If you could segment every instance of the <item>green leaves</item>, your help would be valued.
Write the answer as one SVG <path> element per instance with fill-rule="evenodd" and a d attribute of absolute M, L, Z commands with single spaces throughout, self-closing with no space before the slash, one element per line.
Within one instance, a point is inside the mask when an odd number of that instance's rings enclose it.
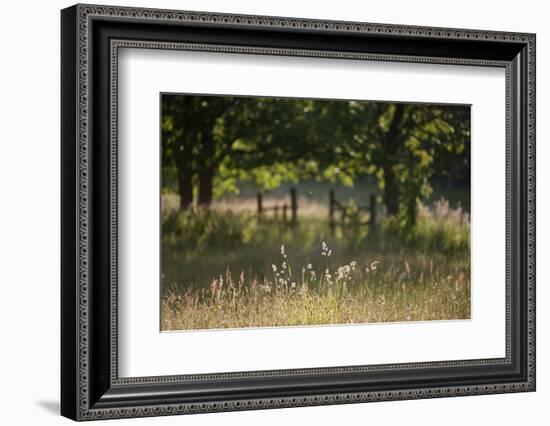
<path fill-rule="evenodd" d="M 469 106 L 390 103 L 381 102 L 216 96 L 162 95 L 162 114 L 163 184 L 174 186 L 178 174 L 200 175 L 206 171 L 214 174 L 214 196 L 237 191 L 238 180 L 252 180 L 263 190 L 273 189 L 285 182 L 296 182 L 306 179 L 324 180 L 351 186 L 358 177 L 369 175 L 377 178 L 390 214 L 394 214 L 396 203 L 413 217 L 416 203 L 431 193 L 430 181 L 435 176 L 453 176 L 465 179 L 469 177 L 470 157 L 470 110 Z"/>

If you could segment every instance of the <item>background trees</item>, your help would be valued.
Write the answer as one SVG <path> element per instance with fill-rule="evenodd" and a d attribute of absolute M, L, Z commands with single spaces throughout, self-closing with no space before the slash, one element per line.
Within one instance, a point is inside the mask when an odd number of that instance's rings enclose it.
<path fill-rule="evenodd" d="M 351 185 L 357 177 L 370 176 L 376 177 L 388 215 L 400 217 L 406 224 L 415 225 L 418 201 L 430 195 L 432 180 L 436 178 L 469 179 L 470 161 L 470 108 L 466 106 L 323 100 L 208 96 L 162 95 L 162 120 L 163 188 L 177 188 L 180 195 L 180 207 L 187 210 L 193 203 L 208 208 L 214 196 L 236 190 L 237 181 L 249 179 L 265 190 L 275 188 L 285 182 L 316 178 Z"/>

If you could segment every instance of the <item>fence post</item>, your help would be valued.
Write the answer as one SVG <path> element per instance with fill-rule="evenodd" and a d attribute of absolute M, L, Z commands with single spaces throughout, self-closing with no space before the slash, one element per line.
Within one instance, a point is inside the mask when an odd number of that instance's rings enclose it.
<path fill-rule="evenodd" d="M 377 198 L 375 194 L 371 194 L 370 197 L 370 212 L 369 227 L 373 234 L 376 232 L 377 228 Z"/>
<path fill-rule="evenodd" d="M 334 189 L 330 189 L 329 194 L 329 225 L 331 229 L 331 231 L 334 235 L 335 226 L 334 217 L 334 210 L 335 200 Z"/>
<path fill-rule="evenodd" d="M 292 223 L 295 223 L 297 219 L 297 207 L 298 209 L 297 200 L 296 188 L 292 187 L 290 188 L 291 208 L 291 219 Z"/>
<path fill-rule="evenodd" d="M 279 210 L 279 206 L 277 205 L 276 205 L 273 207 L 274 211 L 274 216 L 276 220 L 278 217 Z"/>
<path fill-rule="evenodd" d="M 287 221 L 287 210 L 288 206 L 289 205 L 285 204 L 283 206 L 283 222 L 286 223 Z"/>
<path fill-rule="evenodd" d="M 258 220 L 261 220 L 262 216 L 262 195 L 259 191 L 257 194 L 257 208 Z"/>

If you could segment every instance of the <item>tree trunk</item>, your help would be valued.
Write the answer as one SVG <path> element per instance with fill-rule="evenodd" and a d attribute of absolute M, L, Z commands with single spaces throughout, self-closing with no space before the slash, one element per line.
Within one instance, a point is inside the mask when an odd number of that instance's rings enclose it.
<path fill-rule="evenodd" d="M 391 124 L 388 131 L 385 136 L 385 140 L 383 146 L 385 153 L 385 161 L 383 162 L 384 180 L 384 192 L 383 196 L 388 215 L 393 216 L 399 214 L 400 191 L 398 179 L 394 167 L 399 160 L 398 154 L 404 139 L 401 134 L 401 128 L 404 112 L 404 108 L 403 104 L 396 104 Z"/>
<path fill-rule="evenodd" d="M 384 190 L 383 197 L 384 201 L 387 211 L 388 215 L 393 216 L 397 215 L 399 211 L 399 188 L 396 175 L 392 165 L 388 163 L 384 167 Z"/>
<path fill-rule="evenodd" d="M 192 205 L 193 199 L 192 174 L 186 171 L 178 170 L 178 183 L 180 199 L 180 209 L 183 210 L 188 209 Z"/>
<path fill-rule="evenodd" d="M 407 208 L 407 225 L 410 227 L 414 227 L 416 224 L 417 212 L 418 208 L 417 197 L 413 197 L 409 200 Z"/>
<path fill-rule="evenodd" d="M 206 170 L 200 174 L 199 179 L 199 187 L 198 204 L 202 207 L 209 208 L 212 201 L 213 195 L 213 181 L 214 173 L 210 170 Z"/>

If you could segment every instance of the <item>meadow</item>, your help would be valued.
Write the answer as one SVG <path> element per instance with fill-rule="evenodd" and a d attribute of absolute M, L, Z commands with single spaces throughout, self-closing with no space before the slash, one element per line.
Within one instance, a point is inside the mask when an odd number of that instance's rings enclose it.
<path fill-rule="evenodd" d="M 178 197 L 172 193 L 164 193 L 162 201 L 162 283 L 161 318 L 162 330 L 258 327 L 470 319 L 470 224 L 468 212 L 442 199 L 422 205 L 419 210 L 416 226 L 405 231 L 395 219 L 382 216 L 375 233 L 359 221 L 332 230 L 329 226 L 327 204 L 322 200 L 301 196 L 299 200 L 299 220 L 292 224 L 268 214 L 259 221 L 255 213 L 255 197 L 244 196 L 216 201 L 207 209 L 178 210 Z M 276 192 L 266 199 L 266 204 L 278 202 L 284 194 Z"/>

